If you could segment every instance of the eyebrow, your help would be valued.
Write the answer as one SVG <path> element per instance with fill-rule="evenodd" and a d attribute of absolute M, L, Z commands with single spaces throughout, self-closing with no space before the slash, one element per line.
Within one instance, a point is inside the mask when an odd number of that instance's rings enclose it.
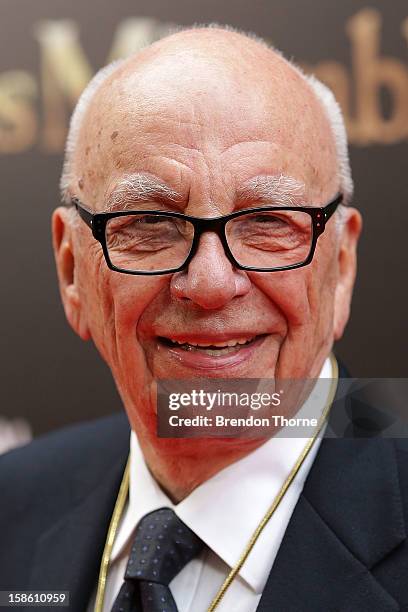
<path fill-rule="evenodd" d="M 251 178 L 237 191 L 237 197 L 239 201 L 258 200 L 265 200 L 279 206 L 293 206 L 300 205 L 299 199 L 305 196 L 305 187 L 304 183 L 290 176 L 281 174 L 277 175 L 262 175 Z"/>
<path fill-rule="evenodd" d="M 138 173 L 124 176 L 111 192 L 107 201 L 107 211 L 125 210 L 131 208 L 135 204 L 142 202 L 151 201 L 174 204 L 183 200 L 183 196 L 161 181 L 145 173 Z M 282 174 L 276 175 L 259 175 L 248 180 L 237 190 L 236 197 L 238 201 L 244 202 L 256 200 L 263 200 L 279 206 L 295 206 L 300 203 L 298 199 L 305 195 L 305 184 L 292 177 Z"/>
<path fill-rule="evenodd" d="M 171 203 L 176 203 L 182 201 L 182 195 L 176 192 L 163 182 L 149 175 L 141 173 L 124 176 L 115 187 L 109 196 L 107 203 L 107 210 L 112 211 L 120 209 L 126 209 L 139 202 L 156 201 Z"/>

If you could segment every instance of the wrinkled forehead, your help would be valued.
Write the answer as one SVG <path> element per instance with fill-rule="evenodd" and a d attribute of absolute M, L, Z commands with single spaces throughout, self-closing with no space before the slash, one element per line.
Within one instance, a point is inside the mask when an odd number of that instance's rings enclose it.
<path fill-rule="evenodd" d="M 86 188 L 92 187 L 92 198 L 110 190 L 118 176 L 138 170 L 142 159 L 160 156 L 180 158 L 182 151 L 199 152 L 210 159 L 234 159 L 234 146 L 245 156 L 265 154 L 273 159 L 272 165 L 306 184 L 316 183 L 323 190 L 337 172 L 333 136 L 324 110 L 307 83 L 284 59 L 266 49 L 256 53 L 240 54 L 237 49 L 210 54 L 207 48 L 199 47 L 193 50 L 184 48 L 165 53 L 159 51 L 149 52 L 137 62 L 126 62 L 102 85 L 91 101 L 80 131 L 74 165 L 76 176 L 86 178 Z"/>

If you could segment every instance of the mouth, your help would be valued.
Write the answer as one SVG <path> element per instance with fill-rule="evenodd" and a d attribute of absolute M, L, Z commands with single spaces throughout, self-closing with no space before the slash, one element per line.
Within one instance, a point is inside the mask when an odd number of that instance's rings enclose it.
<path fill-rule="evenodd" d="M 244 348 L 249 346 L 262 336 L 260 335 L 256 335 L 249 338 L 239 337 L 224 341 L 195 342 L 191 340 L 180 340 L 163 337 L 159 337 L 158 340 L 164 345 L 170 348 L 191 352 L 199 352 L 209 356 L 218 357 L 223 356 L 240 351 Z"/>
<path fill-rule="evenodd" d="M 238 334 L 213 337 L 201 334 L 193 336 L 157 336 L 158 348 L 177 360 L 180 364 L 190 369 L 213 370 L 236 366 L 249 359 L 269 334 Z"/>

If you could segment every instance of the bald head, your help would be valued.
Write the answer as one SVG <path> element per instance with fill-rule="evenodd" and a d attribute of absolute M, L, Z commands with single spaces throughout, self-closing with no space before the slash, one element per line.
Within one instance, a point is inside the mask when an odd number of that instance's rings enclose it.
<path fill-rule="evenodd" d="M 334 177 L 341 183 L 347 197 L 352 190 L 344 134 L 337 106 L 320 84 L 313 87 L 300 71 L 262 41 L 227 29 L 210 27 L 186 30 L 163 39 L 117 65 L 110 67 L 89 87 L 73 118 L 62 185 L 64 192 L 86 191 L 89 203 L 104 202 L 114 187 L 115 179 L 126 167 L 129 148 L 151 146 L 176 125 L 183 145 L 195 149 L 200 145 L 226 148 L 245 140 L 272 138 L 278 146 L 289 148 L 298 147 L 299 155 L 305 168 L 295 179 L 320 185 L 323 190 L 327 187 L 323 184 Z M 316 180 L 325 167 L 327 176 Z M 176 138 L 171 146 L 177 146 Z M 320 197 L 316 190 L 314 198 Z"/>

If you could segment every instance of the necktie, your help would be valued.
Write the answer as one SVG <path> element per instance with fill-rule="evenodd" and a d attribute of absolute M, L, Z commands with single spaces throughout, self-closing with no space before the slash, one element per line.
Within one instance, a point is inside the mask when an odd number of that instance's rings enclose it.
<path fill-rule="evenodd" d="M 184 566 L 202 550 L 203 542 L 176 515 L 170 508 L 162 508 L 144 516 L 137 525 L 136 531 L 124 577 L 124 582 L 112 607 L 112 612 L 173 612 L 177 612 L 177 607 L 168 585 Z"/>

